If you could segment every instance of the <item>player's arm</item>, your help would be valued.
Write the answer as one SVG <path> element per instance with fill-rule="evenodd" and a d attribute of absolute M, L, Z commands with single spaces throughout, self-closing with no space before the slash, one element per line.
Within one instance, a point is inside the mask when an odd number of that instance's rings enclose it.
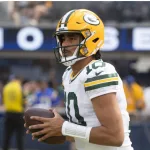
<path fill-rule="evenodd" d="M 124 140 L 123 122 L 122 119 L 121 114 L 117 101 L 116 97 L 116 93 L 111 93 L 107 94 L 93 98 L 92 101 L 93 107 L 98 118 L 101 123 L 101 126 L 92 128 L 90 134 L 89 142 L 92 143 L 103 145 L 114 146 L 121 146 Z"/>
<path fill-rule="evenodd" d="M 101 96 L 98 96 L 94 98 L 92 98 L 92 101 L 93 107 L 98 118 L 101 124 L 101 126 L 93 127 L 86 127 L 65 121 L 63 124 L 62 130 L 62 134 L 65 135 L 82 139 L 84 141 L 95 144 L 102 145 L 110 146 L 114 146 L 118 147 L 121 146 L 124 140 L 124 136 L 123 123 L 120 110 L 118 105 L 115 92 L 110 92 L 112 93 L 105 94 Z"/>
<path fill-rule="evenodd" d="M 101 126 L 93 127 L 86 127 L 79 125 L 74 124 L 69 122 L 65 122 L 63 125 L 62 130 L 63 135 L 68 135 L 73 137 L 80 138 L 87 142 L 96 144 L 100 145 L 113 146 L 117 146 L 117 147 L 121 146 L 124 140 L 124 136 L 123 123 L 120 110 L 118 105 L 115 92 L 110 92 L 112 93 L 105 94 L 101 96 L 98 96 L 94 98 L 92 98 L 92 101 L 93 107 L 98 118 L 101 124 Z"/>

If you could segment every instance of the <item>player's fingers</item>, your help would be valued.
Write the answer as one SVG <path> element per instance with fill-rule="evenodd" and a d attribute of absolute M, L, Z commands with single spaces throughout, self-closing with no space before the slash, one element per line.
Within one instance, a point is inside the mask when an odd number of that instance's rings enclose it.
<path fill-rule="evenodd" d="M 43 141 L 48 138 L 52 136 L 53 135 L 47 134 L 38 139 L 39 142 Z"/>
<path fill-rule="evenodd" d="M 31 132 L 28 130 L 27 129 L 26 134 L 29 134 Z"/>
<path fill-rule="evenodd" d="M 43 129 L 43 130 L 36 132 L 32 133 L 32 136 L 36 137 L 40 135 L 46 134 L 48 131 L 47 129 Z"/>
<path fill-rule="evenodd" d="M 51 108 L 49 108 L 49 111 L 53 111 L 53 109 Z"/>
<path fill-rule="evenodd" d="M 40 124 L 29 126 L 29 129 L 40 129 L 44 128 L 48 126 L 48 123 L 44 123 L 46 124 Z"/>
<path fill-rule="evenodd" d="M 48 121 L 48 118 L 41 117 L 37 116 L 31 116 L 30 119 L 33 119 L 39 121 L 44 122 Z"/>
<path fill-rule="evenodd" d="M 34 138 L 36 137 L 32 136 L 32 140 L 36 139 Z"/>
<path fill-rule="evenodd" d="M 55 117 L 59 117 L 60 116 L 58 112 L 57 113 L 56 109 L 53 109 L 53 114 L 54 112 Z"/>

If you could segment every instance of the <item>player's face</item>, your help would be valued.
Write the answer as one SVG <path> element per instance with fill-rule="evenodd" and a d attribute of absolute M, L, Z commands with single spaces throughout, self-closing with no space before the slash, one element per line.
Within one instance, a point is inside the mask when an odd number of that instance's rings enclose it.
<path fill-rule="evenodd" d="M 75 50 L 79 44 L 83 39 L 81 35 L 77 33 L 64 33 L 66 34 L 62 34 L 61 37 L 61 46 L 64 47 L 63 50 L 63 55 L 66 56 L 72 56 Z"/>

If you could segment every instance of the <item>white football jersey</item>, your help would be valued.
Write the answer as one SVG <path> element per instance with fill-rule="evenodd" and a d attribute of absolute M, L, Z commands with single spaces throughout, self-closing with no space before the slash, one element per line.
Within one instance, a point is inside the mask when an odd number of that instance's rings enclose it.
<path fill-rule="evenodd" d="M 102 124 L 101 123 L 98 119 L 94 111 L 92 104 L 91 99 L 98 96 L 113 92 L 116 92 L 117 98 L 118 103 L 120 108 L 123 120 L 124 126 L 124 131 L 125 137 L 123 145 L 120 148 L 116 147 L 105 146 L 94 144 L 88 143 L 79 138 L 75 138 L 76 148 L 79 150 L 121 150 L 121 148 L 131 146 L 131 142 L 129 136 L 129 116 L 127 111 L 126 110 L 127 105 L 121 79 L 115 69 L 111 64 L 104 62 L 100 59 L 101 60 L 94 60 L 91 62 L 79 72 L 76 76 L 72 77 L 72 71 L 71 66 L 67 68 L 63 75 L 63 81 L 65 96 L 66 97 L 65 104 L 66 114 L 70 122 L 80 125 L 92 127 L 100 126 Z"/>

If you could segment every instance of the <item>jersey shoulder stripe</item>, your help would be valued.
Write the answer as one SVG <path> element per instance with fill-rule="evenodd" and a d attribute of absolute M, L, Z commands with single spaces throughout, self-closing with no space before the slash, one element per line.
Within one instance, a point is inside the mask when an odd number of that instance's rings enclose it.
<path fill-rule="evenodd" d="M 114 85 L 118 85 L 118 74 L 116 73 L 111 73 L 113 74 L 108 74 L 97 76 L 92 78 L 88 78 L 85 82 L 84 84 L 85 90 L 86 91 L 88 91 L 100 88 L 109 86 Z"/>

